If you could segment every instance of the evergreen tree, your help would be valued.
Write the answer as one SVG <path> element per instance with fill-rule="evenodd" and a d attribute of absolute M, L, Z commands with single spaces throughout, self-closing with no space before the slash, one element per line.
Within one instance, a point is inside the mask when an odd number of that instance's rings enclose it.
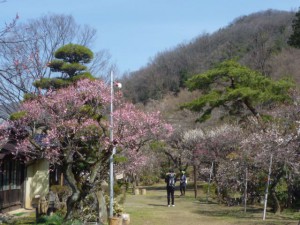
<path fill-rule="evenodd" d="M 287 43 L 291 46 L 296 48 L 300 48 L 300 8 L 297 13 L 296 12 L 295 17 L 293 21 L 292 26 L 293 32 L 289 38 Z"/>
<path fill-rule="evenodd" d="M 87 66 L 83 64 L 89 63 L 93 58 L 93 52 L 89 49 L 84 46 L 76 44 L 68 44 L 63 46 L 56 51 L 54 55 L 56 59 L 52 60 L 47 66 L 49 67 L 52 72 L 60 72 L 62 76 L 54 78 L 43 78 L 33 83 L 35 86 L 44 89 L 50 89 L 48 88 L 57 89 L 62 88 L 67 86 L 82 78 L 88 78 L 93 79 L 92 75 L 87 71 Z"/>
<path fill-rule="evenodd" d="M 231 59 L 222 63 L 213 69 L 209 70 L 202 74 L 196 75 L 189 79 L 188 79 L 186 83 L 189 90 L 201 90 L 202 92 L 200 97 L 184 105 L 181 107 L 202 113 L 199 119 L 200 123 L 210 118 L 213 109 L 221 107 L 231 115 L 240 115 L 247 110 L 251 112 L 255 117 L 260 118 L 259 114 L 257 110 L 257 106 L 262 105 L 269 105 L 275 102 L 281 102 L 289 100 L 288 91 L 293 85 L 289 80 L 283 80 L 275 81 L 259 73 L 239 64 Z"/>

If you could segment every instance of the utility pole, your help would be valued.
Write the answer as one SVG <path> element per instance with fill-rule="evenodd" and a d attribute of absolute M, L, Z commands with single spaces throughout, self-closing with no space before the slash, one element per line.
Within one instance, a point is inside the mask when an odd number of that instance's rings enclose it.
<path fill-rule="evenodd" d="M 109 214 L 109 218 L 112 218 L 113 216 L 113 210 L 114 192 L 113 190 L 114 184 L 113 158 L 114 155 L 116 150 L 115 149 L 113 138 L 113 126 L 114 128 L 113 119 L 113 111 L 114 93 L 114 88 L 113 84 L 114 82 L 113 71 L 111 71 L 111 93 L 110 112 L 110 142 L 113 146 L 113 149 L 109 159 L 110 167 L 110 172 L 109 170 L 110 176 L 110 195 Z"/>
<path fill-rule="evenodd" d="M 111 83 L 110 81 L 111 89 L 111 93 L 110 112 L 110 142 L 113 147 L 113 149 L 109 159 L 109 164 L 110 171 L 109 169 L 110 181 L 110 195 L 109 214 L 109 218 L 112 218 L 113 216 L 113 211 L 114 193 L 114 189 L 113 191 L 114 185 L 114 164 L 113 159 L 114 155 L 116 152 L 116 146 L 115 146 L 113 133 L 114 129 L 113 115 L 114 107 L 113 109 L 114 97 L 114 86 L 115 84 L 118 89 L 122 88 L 122 84 L 120 83 L 114 82 L 113 70 L 112 72 L 111 70 Z"/>

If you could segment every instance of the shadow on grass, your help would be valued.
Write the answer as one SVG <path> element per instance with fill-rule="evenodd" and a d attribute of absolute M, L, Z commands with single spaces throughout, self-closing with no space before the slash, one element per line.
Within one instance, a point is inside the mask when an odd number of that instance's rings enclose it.
<path fill-rule="evenodd" d="M 210 209 L 207 209 L 207 206 L 204 210 L 204 204 L 200 204 L 203 205 L 203 209 L 201 209 L 201 205 L 199 209 L 192 211 L 194 212 L 192 213 L 205 215 L 211 217 L 217 217 L 221 218 L 224 217 L 228 218 L 249 219 L 254 219 L 254 218 L 258 219 L 262 218 L 263 210 L 262 208 L 252 207 L 248 207 L 246 212 L 243 211 L 245 210 L 241 207 L 234 207 L 222 208 L 214 207 Z M 291 218 L 290 216 L 284 214 L 278 215 L 273 214 L 272 212 L 268 212 L 269 216 L 266 216 L 272 219 L 281 220 L 295 220 L 295 218 Z"/>
<path fill-rule="evenodd" d="M 238 218 L 243 219 L 256 217 L 252 214 L 255 214 L 263 211 L 255 212 L 249 212 L 249 211 L 245 213 L 243 210 L 228 210 L 218 209 L 211 210 L 203 209 L 199 209 L 197 210 L 193 210 L 192 212 L 196 214 L 199 214 L 211 217 L 227 217 Z"/>
<path fill-rule="evenodd" d="M 166 190 L 166 187 L 164 186 L 146 186 L 144 187 L 138 187 L 141 188 L 145 188 L 146 190 L 153 191 Z"/>
<path fill-rule="evenodd" d="M 260 221 L 262 218 L 263 212 L 263 208 L 258 206 L 247 206 L 247 210 L 245 213 L 242 205 L 238 206 L 234 206 L 230 207 L 214 202 L 205 203 L 205 202 L 196 201 L 193 203 L 197 206 L 191 212 L 195 214 L 206 215 L 204 216 L 219 218 L 232 218 L 244 220 L 249 220 L 249 221 L 254 219 Z M 281 225 L 283 221 L 287 222 L 283 224 L 295 224 L 295 221 L 297 221 L 298 217 L 297 215 L 284 213 L 280 214 L 275 214 L 269 210 L 267 212 L 267 219 L 271 220 L 276 221 Z M 278 223 L 268 223 L 265 225 L 274 225 Z M 300 218 L 300 212 L 299 215 Z"/>
<path fill-rule="evenodd" d="M 166 190 L 166 184 L 159 184 L 161 185 L 145 186 L 139 186 L 138 188 L 142 189 L 143 188 L 144 188 L 150 191 L 153 191 Z M 193 191 L 194 189 L 192 184 L 188 184 L 190 185 L 187 185 L 186 189 L 187 193 L 189 191 Z M 176 183 L 175 187 L 175 191 L 178 191 L 179 193 L 179 184 Z M 198 185 L 198 189 L 202 188 L 201 187 L 201 185 Z"/>
<path fill-rule="evenodd" d="M 162 207 L 166 207 L 166 204 L 148 204 L 149 206 Z"/>
<path fill-rule="evenodd" d="M 167 199 L 167 195 L 162 195 L 160 196 L 151 196 L 150 198 L 158 200 L 158 199 L 162 201 L 162 200 Z"/>

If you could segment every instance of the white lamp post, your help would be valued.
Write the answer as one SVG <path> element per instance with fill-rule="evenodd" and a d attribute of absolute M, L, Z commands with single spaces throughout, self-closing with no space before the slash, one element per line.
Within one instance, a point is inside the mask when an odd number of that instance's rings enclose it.
<path fill-rule="evenodd" d="M 110 167 L 110 197 L 109 216 L 110 218 L 113 217 L 113 203 L 114 195 L 113 188 L 114 184 L 113 167 L 113 156 L 115 152 L 115 145 L 109 159 Z M 110 141 L 112 145 L 113 143 L 113 103 L 114 97 L 113 78 L 113 73 L 111 70 L 111 95 L 110 114 Z"/>
<path fill-rule="evenodd" d="M 112 218 L 113 216 L 113 209 L 114 193 L 113 189 L 114 185 L 114 178 L 113 161 L 113 157 L 116 152 L 116 148 L 117 147 L 113 146 L 113 150 L 111 154 L 109 159 L 110 167 L 110 194 L 109 217 Z M 119 88 L 123 87 L 121 83 L 114 82 L 113 72 L 111 70 L 111 91 L 110 118 L 110 141 L 112 145 L 114 145 L 113 134 L 114 123 L 113 122 L 113 111 L 114 93 L 114 83 L 118 89 Z"/>

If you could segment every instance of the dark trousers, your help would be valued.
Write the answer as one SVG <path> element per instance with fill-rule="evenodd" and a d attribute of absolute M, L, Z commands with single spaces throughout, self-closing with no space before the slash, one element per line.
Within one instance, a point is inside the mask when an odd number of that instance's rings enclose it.
<path fill-rule="evenodd" d="M 174 204 L 174 194 L 175 188 L 173 187 L 167 187 L 167 195 L 168 205 L 170 205 L 170 200 L 172 203 L 173 206 Z"/>
<path fill-rule="evenodd" d="M 185 183 L 181 183 L 183 184 L 180 184 L 180 189 L 181 195 L 185 195 L 186 188 L 186 184 Z"/>

